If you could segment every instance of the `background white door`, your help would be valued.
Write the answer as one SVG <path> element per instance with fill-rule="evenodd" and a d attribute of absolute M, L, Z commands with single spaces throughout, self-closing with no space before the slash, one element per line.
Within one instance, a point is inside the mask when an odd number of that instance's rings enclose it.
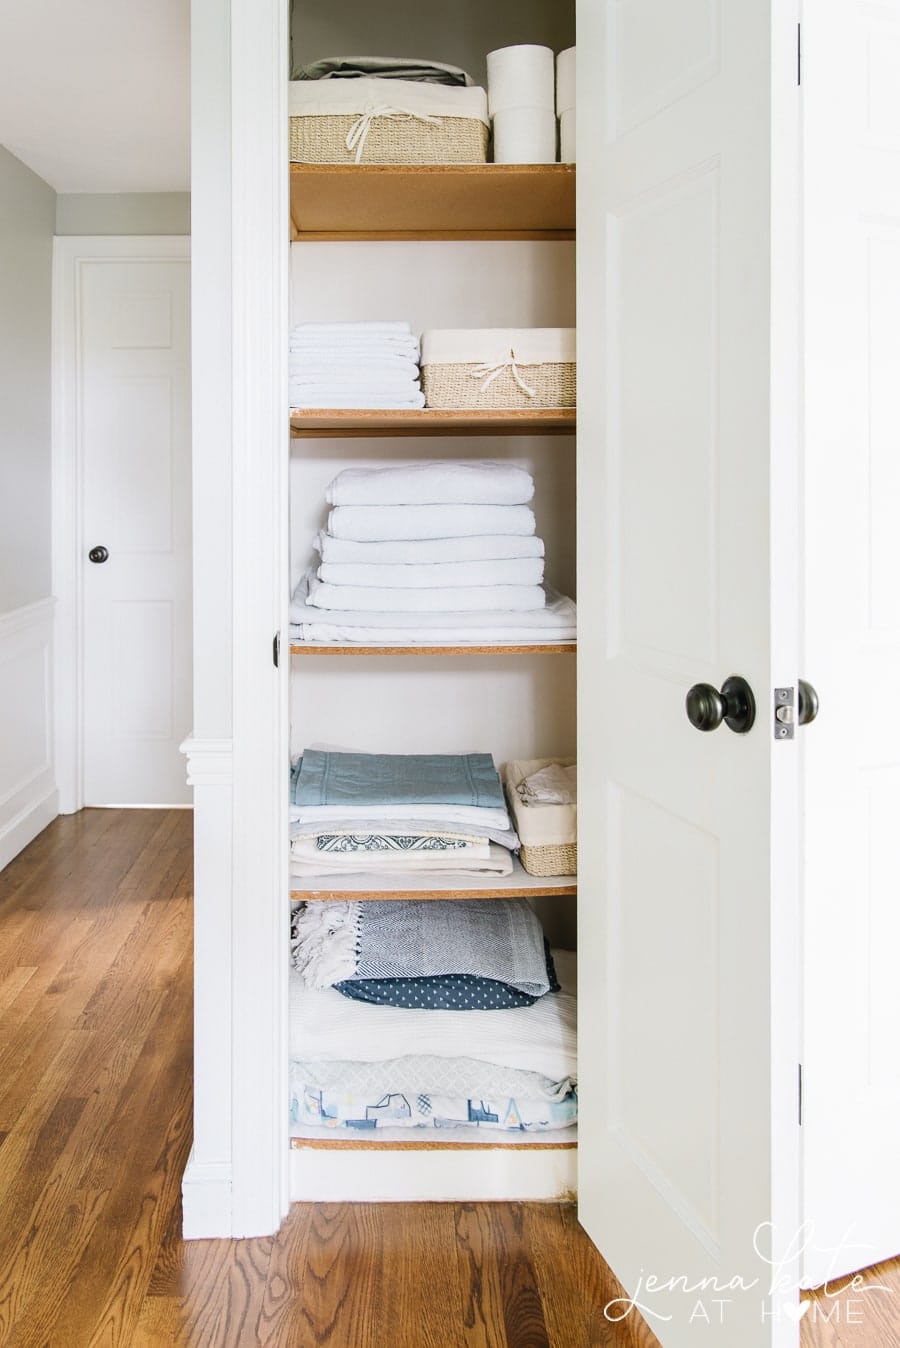
<path fill-rule="evenodd" d="M 579 96 L 579 531 L 584 560 L 579 572 L 579 1040 L 580 1072 L 579 1211 L 582 1222 L 666 1348 L 707 1343 L 737 1348 L 796 1341 L 799 1278 L 788 1252 L 797 1227 L 797 1065 L 799 1014 L 796 968 L 797 741 L 773 738 L 773 687 L 796 684 L 798 304 L 796 15 L 785 7 L 703 0 L 584 3 L 578 9 Z M 757 719 L 749 733 L 698 732 L 685 717 L 685 694 L 699 680 L 719 687 L 730 674 L 743 675 L 757 695 Z M 787 1256 L 778 1277 L 767 1259 Z"/>
<path fill-rule="evenodd" d="M 806 614 L 803 671 L 821 695 L 821 716 L 803 732 L 805 812 L 804 1211 L 813 1235 L 803 1262 L 807 1286 L 900 1253 L 900 977 L 900 722 L 893 706 L 900 686 L 900 4 L 847 0 L 816 0 L 804 15 L 805 443 Z"/>
<path fill-rule="evenodd" d="M 189 265 L 185 259 L 91 260 L 81 268 L 79 380 L 81 448 L 81 535 L 84 803 L 88 805 L 171 805 L 191 802 L 179 745 L 191 728 L 191 474 Z M 94 548 L 106 548 L 108 559 L 96 564 L 88 558 Z"/>

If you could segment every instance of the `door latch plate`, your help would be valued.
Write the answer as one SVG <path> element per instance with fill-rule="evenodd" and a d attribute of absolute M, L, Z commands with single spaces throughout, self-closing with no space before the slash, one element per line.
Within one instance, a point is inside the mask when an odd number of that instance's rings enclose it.
<path fill-rule="evenodd" d="M 794 738 L 795 718 L 795 688 L 791 687 L 779 687 L 774 689 L 773 703 L 773 735 L 776 740 L 789 740 Z"/>

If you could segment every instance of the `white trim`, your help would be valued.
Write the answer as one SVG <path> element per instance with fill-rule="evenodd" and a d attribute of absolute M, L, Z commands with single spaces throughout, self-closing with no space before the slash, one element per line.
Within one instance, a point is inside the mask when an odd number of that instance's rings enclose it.
<path fill-rule="evenodd" d="M 189 1156 L 182 1184 L 183 1222 L 183 1238 L 188 1239 L 212 1238 L 216 1237 L 227 1238 L 231 1233 L 231 1166 L 226 1163 L 207 1163 L 196 1161 L 193 1148 Z"/>
<path fill-rule="evenodd" d="M 18 661 L 27 661 L 27 670 L 18 686 L 21 690 L 27 685 L 27 692 L 0 703 L 0 743 L 7 742 L 24 718 L 25 739 L 13 761 L 19 761 L 19 753 L 31 746 L 33 754 L 19 764 L 21 775 L 8 783 L 0 795 L 0 870 L 4 867 L 58 815 L 58 795 L 54 773 L 52 655 L 54 602 L 51 597 L 0 614 L 0 674 Z M 40 669 L 40 677 L 33 678 L 36 660 Z M 17 727 L 3 723 L 14 718 Z M 13 687 L 17 686 L 13 668 Z"/>
<path fill-rule="evenodd" d="M 54 238 L 52 310 L 52 439 L 51 464 L 52 528 L 52 589 L 57 601 L 54 659 L 56 776 L 59 787 L 61 813 L 72 813 L 83 807 L 82 630 L 81 558 L 83 541 L 81 530 L 81 479 L 83 451 L 77 381 L 79 355 L 81 278 L 84 264 L 106 261 L 149 261 L 190 258 L 189 236 L 70 236 Z"/>
<path fill-rule="evenodd" d="M 273 634 L 286 628 L 288 591 L 287 500 L 288 442 L 287 414 L 288 234 L 287 0 L 231 0 L 232 473 L 233 693 L 234 779 L 233 783 L 232 1110 L 233 1236 L 254 1236 L 275 1233 L 288 1210 L 287 967 L 289 903 L 286 781 L 289 772 L 287 660 L 276 670 L 272 658 Z"/>
<path fill-rule="evenodd" d="M 471 1150 L 449 1146 L 433 1150 L 384 1148 L 359 1149 L 291 1148 L 291 1201 L 332 1202 L 566 1201 L 573 1198 L 577 1181 L 577 1148 L 528 1149 L 509 1146 Z"/>
<path fill-rule="evenodd" d="M 187 757 L 187 780 L 189 785 L 230 785 L 233 780 L 233 742 L 231 738 L 211 739 L 199 739 L 189 736 L 180 746 L 180 750 Z"/>

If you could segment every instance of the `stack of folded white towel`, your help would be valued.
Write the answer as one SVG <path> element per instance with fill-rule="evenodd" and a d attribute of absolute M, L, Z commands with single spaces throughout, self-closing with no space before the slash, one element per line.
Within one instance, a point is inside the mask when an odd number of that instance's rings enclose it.
<path fill-rule="evenodd" d="M 332 482 L 326 495 L 331 508 L 327 528 L 313 543 L 321 561 L 300 580 L 291 607 L 292 636 L 302 641 L 400 645 L 553 643 L 575 639 L 575 610 L 572 601 L 544 588 L 544 545 L 535 535 L 535 516 L 529 504 L 535 491 L 531 474 L 516 465 L 487 462 L 417 463 L 397 468 L 345 470 Z"/>
<path fill-rule="evenodd" d="M 304 323 L 293 328 L 290 337 L 289 360 L 290 402 L 293 408 L 418 409 L 425 405 L 420 385 L 419 344 L 408 323 L 399 320 L 343 323 Z"/>

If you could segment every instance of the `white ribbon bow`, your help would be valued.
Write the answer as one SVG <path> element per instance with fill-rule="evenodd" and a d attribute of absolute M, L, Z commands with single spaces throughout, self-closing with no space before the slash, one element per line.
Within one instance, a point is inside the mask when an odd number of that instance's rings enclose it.
<path fill-rule="evenodd" d="M 390 105 L 384 105 L 369 108 L 361 114 L 346 136 L 345 144 L 349 151 L 356 150 L 355 160 L 357 164 L 361 163 L 366 141 L 374 119 L 382 117 L 403 120 L 416 120 L 435 125 L 440 125 L 442 118 L 407 109 L 397 108 Z"/>
<path fill-rule="evenodd" d="M 476 366 L 474 370 L 470 372 L 470 377 L 484 380 L 481 386 L 480 392 L 485 392 L 499 375 L 506 369 L 510 369 L 516 383 L 520 389 L 527 397 L 532 398 L 536 396 L 536 390 L 525 383 L 520 373 L 520 367 L 527 368 L 540 363 L 538 362 L 518 362 L 514 350 L 510 348 L 509 356 L 495 363 L 484 362 Z"/>

